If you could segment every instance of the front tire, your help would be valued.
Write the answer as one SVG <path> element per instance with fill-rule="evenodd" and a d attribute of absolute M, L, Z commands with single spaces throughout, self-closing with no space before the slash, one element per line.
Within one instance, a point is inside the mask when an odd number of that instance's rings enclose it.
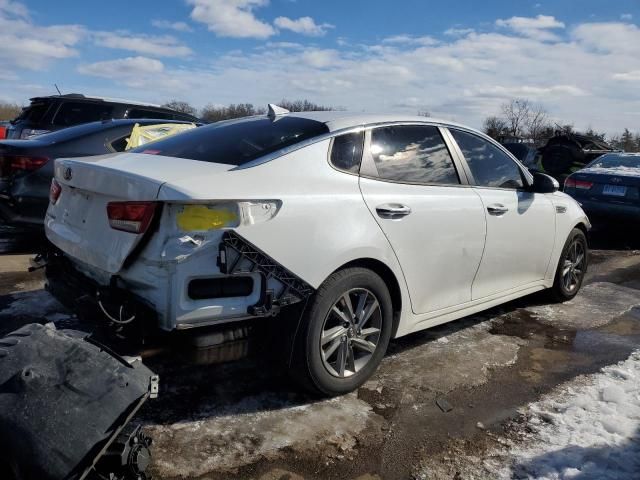
<path fill-rule="evenodd" d="M 583 231 L 578 228 L 574 228 L 569 235 L 566 241 L 557 266 L 554 284 L 550 292 L 554 300 L 561 302 L 567 301 L 573 299 L 577 294 L 580 289 L 586 273 L 588 264 L 588 248 L 586 236 Z"/>
<path fill-rule="evenodd" d="M 393 311 L 389 291 L 383 280 L 375 273 L 365 268 L 347 268 L 331 275 L 320 287 L 311 299 L 302 319 L 301 327 L 294 341 L 294 355 L 290 371 L 295 380 L 312 393 L 330 396 L 345 394 L 358 388 L 374 373 L 383 358 L 391 336 Z"/>

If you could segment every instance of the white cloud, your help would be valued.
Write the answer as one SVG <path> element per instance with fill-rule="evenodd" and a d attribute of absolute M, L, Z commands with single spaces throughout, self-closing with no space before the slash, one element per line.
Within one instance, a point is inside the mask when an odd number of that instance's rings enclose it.
<path fill-rule="evenodd" d="M 154 19 L 151 23 L 155 28 L 174 30 L 180 32 L 189 32 L 193 31 L 191 27 L 186 23 L 181 21 L 172 22 L 168 20 Z"/>
<path fill-rule="evenodd" d="M 630 21 L 633 19 L 633 15 L 629 13 L 625 13 L 620 15 L 620 19 L 624 21 Z"/>
<path fill-rule="evenodd" d="M 586 23 L 579 25 L 573 29 L 572 36 L 586 48 L 592 49 L 602 53 L 625 52 L 627 55 L 634 56 L 640 55 L 640 28 L 634 24 L 615 22 L 609 22 L 607 23 Z"/>
<path fill-rule="evenodd" d="M 161 57 L 185 57 L 190 55 L 194 52 L 190 48 L 180 43 L 174 37 L 168 36 L 133 35 L 127 32 L 95 32 L 94 37 L 97 45 L 109 48 L 132 51 L 140 54 Z"/>
<path fill-rule="evenodd" d="M 302 60 L 309 66 L 321 69 L 335 65 L 339 60 L 339 54 L 336 50 L 318 49 L 308 49 L 302 53 Z"/>
<path fill-rule="evenodd" d="M 45 69 L 52 61 L 72 57 L 78 54 L 76 46 L 86 34 L 86 30 L 81 25 L 63 25 L 41 26 L 33 23 L 30 18 L 29 12 L 23 4 L 5 0 L 0 0 L 0 53 L 0 69 L 11 70 L 18 68 L 37 70 Z"/>
<path fill-rule="evenodd" d="M 549 30 L 561 29 L 565 29 L 565 24 L 557 20 L 553 16 L 539 15 L 535 17 L 521 17 L 515 16 L 508 19 L 499 19 L 495 21 L 496 26 L 507 28 L 518 34 L 543 41 L 551 41 L 558 40 L 558 36 L 553 33 Z"/>
<path fill-rule="evenodd" d="M 305 16 L 294 20 L 287 17 L 277 17 L 274 21 L 274 23 L 278 28 L 309 36 L 324 36 L 328 29 L 334 28 L 334 26 L 328 23 L 318 24 L 309 16 Z"/>
<path fill-rule="evenodd" d="M 159 60 L 141 56 L 137 56 L 113 60 L 103 61 L 80 65 L 77 70 L 81 74 L 115 80 L 126 85 L 133 87 L 143 87 L 148 84 L 155 77 L 164 72 L 164 64 Z"/>
<path fill-rule="evenodd" d="M 627 81 L 631 81 L 635 82 L 640 81 L 640 70 L 635 70 L 631 71 L 612 74 L 612 78 L 616 80 Z"/>
<path fill-rule="evenodd" d="M 254 15 L 253 10 L 268 4 L 268 0 L 187 0 L 193 7 L 191 18 L 195 21 L 206 24 L 209 30 L 221 37 L 250 38 L 267 38 L 277 33 L 271 25 L 260 20 Z"/>
<path fill-rule="evenodd" d="M 473 33 L 476 31 L 472 28 L 450 28 L 446 30 L 445 30 L 444 34 L 449 36 L 458 37 L 465 36 L 471 33 Z"/>
<path fill-rule="evenodd" d="M 400 34 L 402 35 L 396 35 L 384 38 L 382 41 L 383 44 L 392 45 L 419 45 L 432 45 L 438 43 L 438 41 L 432 37 L 428 36 L 415 36 Z"/>

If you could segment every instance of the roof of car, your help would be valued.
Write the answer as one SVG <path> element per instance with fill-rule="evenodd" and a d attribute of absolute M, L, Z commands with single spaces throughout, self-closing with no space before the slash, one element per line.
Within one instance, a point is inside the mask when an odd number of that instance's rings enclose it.
<path fill-rule="evenodd" d="M 31 101 L 46 99 L 93 100 L 95 100 L 114 103 L 127 104 L 139 106 L 144 106 L 156 108 L 161 108 L 167 110 L 173 110 L 167 107 L 163 107 L 157 104 L 129 100 L 125 99 L 95 96 L 74 93 L 69 94 L 57 95 L 41 96 L 30 98 Z"/>
<path fill-rule="evenodd" d="M 316 112 L 295 112 L 284 114 L 284 115 L 313 120 L 326 124 L 331 132 L 359 126 L 386 123 L 404 122 L 409 123 L 415 122 L 420 123 L 432 123 L 470 128 L 452 121 L 429 117 L 408 115 L 404 114 L 390 114 L 360 113 L 344 111 L 320 111 Z"/>

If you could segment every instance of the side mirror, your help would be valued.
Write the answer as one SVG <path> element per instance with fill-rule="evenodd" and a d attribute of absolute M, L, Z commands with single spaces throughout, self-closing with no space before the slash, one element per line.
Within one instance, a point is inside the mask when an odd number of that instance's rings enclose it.
<path fill-rule="evenodd" d="M 560 186 L 558 181 L 552 177 L 536 170 L 533 174 L 533 184 L 531 190 L 535 193 L 552 193 L 559 190 Z"/>

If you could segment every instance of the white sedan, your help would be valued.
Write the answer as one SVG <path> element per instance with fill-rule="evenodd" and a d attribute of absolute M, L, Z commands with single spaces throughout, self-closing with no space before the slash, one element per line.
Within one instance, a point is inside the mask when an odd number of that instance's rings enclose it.
<path fill-rule="evenodd" d="M 299 321 L 282 323 L 292 329 L 290 370 L 305 386 L 328 396 L 355 390 L 375 372 L 391 339 L 447 322 L 547 288 L 556 300 L 569 300 L 579 291 L 587 266 L 587 217 L 575 201 L 559 191 L 557 181 L 541 173 L 530 174 L 507 150 L 487 136 L 468 127 L 432 118 L 326 112 L 291 113 L 271 105 L 268 115 L 212 124 L 120 154 L 57 161 L 46 222 L 46 235 L 57 249 L 48 266 L 49 286 L 53 292 L 79 277 L 77 295 L 93 295 L 107 317 L 116 323 L 133 322 L 143 309 L 151 311 L 159 328 L 169 331 L 300 312 Z"/>

